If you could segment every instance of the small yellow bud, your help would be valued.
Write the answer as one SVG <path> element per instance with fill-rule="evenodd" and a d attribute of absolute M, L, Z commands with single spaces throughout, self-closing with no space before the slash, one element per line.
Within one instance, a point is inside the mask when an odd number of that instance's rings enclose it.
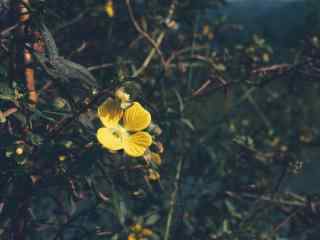
<path fill-rule="evenodd" d="M 151 181 L 156 181 L 160 179 L 160 175 L 157 171 L 150 169 L 149 168 L 148 175 L 148 179 Z"/>
<path fill-rule="evenodd" d="M 137 236 L 136 238 L 135 234 L 129 234 L 128 236 L 128 240 L 137 240 Z"/>
<path fill-rule="evenodd" d="M 203 27 L 202 34 L 204 35 L 208 35 L 210 33 L 210 29 L 209 25 L 205 24 Z"/>
<path fill-rule="evenodd" d="M 151 152 L 151 161 L 152 161 L 158 165 L 161 165 L 161 161 L 162 163 L 160 155 L 157 153 Z"/>
<path fill-rule="evenodd" d="M 24 153 L 24 149 L 22 147 L 18 147 L 17 149 L 16 147 L 16 154 L 18 155 L 22 155 Z"/>
<path fill-rule="evenodd" d="M 114 17 L 115 14 L 113 1 L 111 0 L 107 0 L 105 4 L 104 9 L 106 13 L 109 17 Z"/>
<path fill-rule="evenodd" d="M 67 157 L 65 155 L 61 155 L 58 157 L 59 161 L 65 161 Z"/>
<path fill-rule="evenodd" d="M 145 237 L 149 237 L 153 235 L 153 231 L 151 229 L 145 228 L 144 228 L 141 233 L 142 236 Z"/>
<path fill-rule="evenodd" d="M 151 123 L 149 127 L 149 130 L 156 135 L 160 135 L 162 134 L 162 130 L 161 129 L 157 124 Z"/>
<path fill-rule="evenodd" d="M 125 91 L 123 87 L 118 88 L 115 92 L 115 94 L 116 98 L 117 98 L 122 102 L 128 102 L 130 99 L 130 95 L 127 93 Z"/>
<path fill-rule="evenodd" d="M 142 230 L 142 226 L 140 224 L 136 224 L 132 226 L 131 225 L 131 230 L 136 233 L 140 233 Z"/>

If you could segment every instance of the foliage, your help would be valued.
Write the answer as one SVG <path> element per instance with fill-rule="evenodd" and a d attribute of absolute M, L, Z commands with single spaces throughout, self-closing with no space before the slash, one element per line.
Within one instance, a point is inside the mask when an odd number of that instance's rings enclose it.
<path fill-rule="evenodd" d="M 0 1 L 1 18 L 6 20 L 1 24 L 0 107 L 1 154 L 0 177 L 0 239 L 129 239 L 240 239 L 318 239 L 319 210 L 317 186 L 299 189 L 296 183 L 308 179 L 311 186 L 316 180 L 316 175 L 310 179 L 308 169 L 312 171 L 318 156 L 319 128 L 318 102 L 319 88 L 319 41 L 314 24 L 319 17 L 311 5 L 303 32 L 296 38 L 304 40 L 284 53 L 273 47 L 272 39 L 266 39 L 260 32 L 243 39 L 238 39 L 246 27 L 231 22 L 221 13 L 230 3 L 220 0 L 187 1 L 183 0 L 118 0 L 79 0 L 75 1 L 32 0 L 28 1 Z M 125 141 L 136 134 L 141 135 L 132 146 Z M 124 142 L 110 142 L 111 132 Z M 109 135 L 98 135 L 107 129 Z M 306 0 L 305 7 L 314 2 Z"/>

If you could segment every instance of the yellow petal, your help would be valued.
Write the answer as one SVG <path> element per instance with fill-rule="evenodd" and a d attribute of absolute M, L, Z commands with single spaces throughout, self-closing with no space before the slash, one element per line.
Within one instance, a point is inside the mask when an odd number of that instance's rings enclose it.
<path fill-rule="evenodd" d="M 140 131 L 146 128 L 150 125 L 151 121 L 151 114 L 141 106 L 138 102 L 134 102 L 132 106 L 131 106 L 127 109 L 125 111 L 123 119 L 123 123 L 125 128 L 130 131 Z"/>
<path fill-rule="evenodd" d="M 132 157 L 138 157 L 143 156 L 146 150 L 152 143 L 152 138 L 149 133 L 145 132 L 138 132 L 124 139 L 123 147 L 126 154 Z"/>
<path fill-rule="evenodd" d="M 108 99 L 106 102 L 101 105 L 98 109 L 98 115 L 102 123 L 107 127 L 111 127 L 116 126 L 122 117 L 123 115 L 123 111 L 120 106 L 120 103 L 117 101 L 112 99 Z"/>
<path fill-rule="evenodd" d="M 104 147 L 114 151 L 117 150 L 119 150 L 123 148 L 123 145 L 121 136 L 115 135 L 111 128 L 99 128 L 96 135 L 98 140 Z"/>

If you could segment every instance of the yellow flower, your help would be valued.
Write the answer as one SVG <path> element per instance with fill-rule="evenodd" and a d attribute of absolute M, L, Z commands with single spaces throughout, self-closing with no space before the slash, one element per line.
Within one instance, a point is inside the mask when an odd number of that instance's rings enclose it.
<path fill-rule="evenodd" d="M 98 115 L 104 126 L 97 131 L 97 139 L 104 147 L 112 151 L 122 150 L 123 149 L 126 154 L 132 157 L 138 157 L 143 156 L 146 150 L 152 143 L 152 138 L 150 134 L 142 130 L 146 129 L 151 124 L 151 114 L 137 102 L 133 102 L 133 104 L 125 110 L 121 109 L 121 102 L 111 99 L 109 99 L 98 108 Z"/>
<path fill-rule="evenodd" d="M 128 240 L 137 240 L 138 238 L 134 235 L 136 234 L 129 234 L 128 236 Z"/>
<path fill-rule="evenodd" d="M 104 9 L 106 13 L 109 17 L 114 17 L 115 14 L 114 9 L 113 1 L 111 0 L 107 0 L 105 4 Z"/>

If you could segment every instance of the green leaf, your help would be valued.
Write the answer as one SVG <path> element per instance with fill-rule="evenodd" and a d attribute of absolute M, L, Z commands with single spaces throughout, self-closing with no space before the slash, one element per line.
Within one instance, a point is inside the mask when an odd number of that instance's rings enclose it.
<path fill-rule="evenodd" d="M 191 121 L 191 120 L 184 118 L 182 118 L 179 120 L 193 131 L 195 131 L 195 128 Z"/>
<path fill-rule="evenodd" d="M 174 92 L 177 98 L 179 105 L 179 109 L 181 113 L 184 111 L 184 103 L 182 98 L 179 92 L 175 89 L 174 88 Z"/>
<path fill-rule="evenodd" d="M 240 219 L 242 218 L 242 215 L 239 213 L 237 211 L 235 207 L 231 201 L 227 200 L 226 199 L 225 204 L 227 208 L 229 213 L 234 217 Z"/>
<path fill-rule="evenodd" d="M 112 196 L 112 203 L 113 203 L 116 215 L 118 218 L 119 222 L 123 225 L 125 224 L 126 216 L 127 218 L 128 211 L 125 203 L 121 197 L 117 192 L 113 191 Z"/>
<path fill-rule="evenodd" d="M 160 219 L 160 215 L 156 213 L 154 214 L 153 214 L 149 216 L 145 219 L 144 224 L 145 226 L 149 226 L 153 225 L 159 221 Z"/>

